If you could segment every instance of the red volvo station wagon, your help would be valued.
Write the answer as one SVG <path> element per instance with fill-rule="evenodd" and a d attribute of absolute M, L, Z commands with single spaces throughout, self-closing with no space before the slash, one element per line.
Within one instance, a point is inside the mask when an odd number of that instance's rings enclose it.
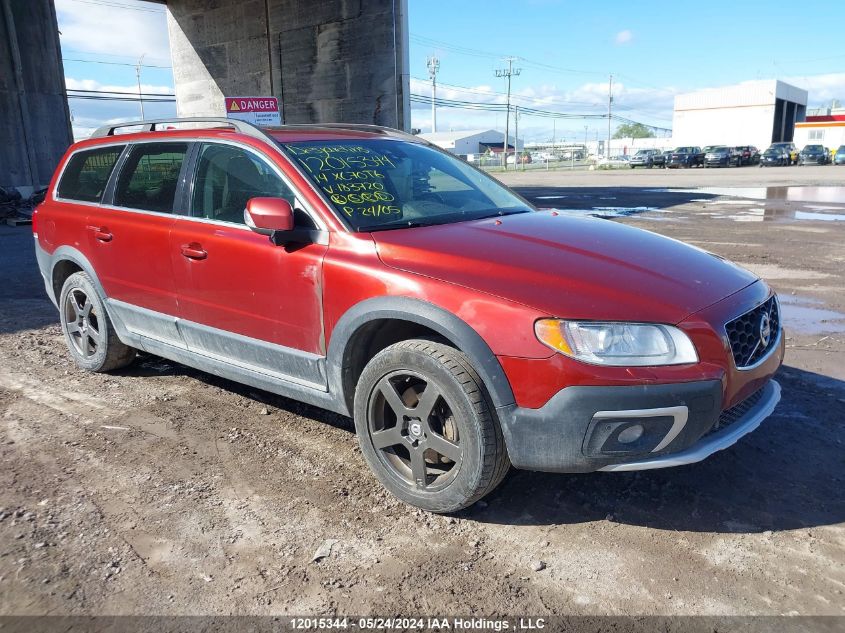
<path fill-rule="evenodd" d="M 536 209 L 494 179 L 420 139 L 394 130 L 360 125 L 259 127 L 224 119 L 199 119 L 137 123 L 134 131 L 118 134 L 124 126 L 104 128 L 68 149 L 33 220 L 37 257 L 48 294 L 57 306 L 71 357 L 85 371 L 109 371 L 130 364 L 138 349 L 265 390 L 353 417 L 363 456 L 381 483 L 404 502 L 435 512 L 452 512 L 470 505 L 497 487 L 510 467 L 559 472 L 624 471 L 697 463 L 755 429 L 777 405 L 781 391 L 772 377 L 782 362 L 784 347 L 778 302 L 770 286 L 749 272 L 701 249 L 614 222 Z"/>

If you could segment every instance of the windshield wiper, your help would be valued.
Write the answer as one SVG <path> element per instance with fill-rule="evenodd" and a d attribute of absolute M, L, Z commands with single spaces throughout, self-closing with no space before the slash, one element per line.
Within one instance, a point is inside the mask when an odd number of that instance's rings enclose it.
<path fill-rule="evenodd" d="M 475 221 L 477 220 L 531 212 L 531 209 L 505 209 L 479 215 L 474 215 L 467 217 L 463 215 L 457 216 L 450 214 L 440 218 L 434 217 L 427 220 L 414 220 L 400 221 L 377 225 L 369 226 L 363 225 L 356 227 L 356 231 L 361 232 L 372 232 L 405 228 L 413 228 L 463 222 Z"/>
<path fill-rule="evenodd" d="M 414 228 L 424 226 L 429 226 L 446 223 L 444 222 L 432 222 L 410 221 L 401 221 L 399 222 L 393 222 L 385 224 L 369 226 L 365 225 L 356 227 L 356 231 L 361 232 L 373 232 L 385 230 L 389 230 L 403 228 Z"/>
<path fill-rule="evenodd" d="M 485 214 L 480 215 L 467 219 L 472 220 L 488 219 L 494 217 L 500 217 L 518 214 L 528 213 L 533 212 L 529 209 L 525 208 L 526 209 L 514 209 L 496 210 L 492 212 Z"/>

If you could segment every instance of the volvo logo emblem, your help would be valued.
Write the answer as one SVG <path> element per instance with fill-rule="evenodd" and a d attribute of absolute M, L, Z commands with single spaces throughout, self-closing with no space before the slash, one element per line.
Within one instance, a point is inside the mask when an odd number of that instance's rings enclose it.
<path fill-rule="evenodd" d="M 764 312 L 761 316 L 760 320 L 759 329 L 760 340 L 764 348 L 768 346 L 771 338 L 771 320 L 768 312 Z"/>

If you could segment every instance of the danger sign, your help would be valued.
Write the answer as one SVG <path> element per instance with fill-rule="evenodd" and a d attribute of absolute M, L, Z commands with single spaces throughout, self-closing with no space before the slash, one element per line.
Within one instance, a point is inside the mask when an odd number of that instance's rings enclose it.
<path fill-rule="evenodd" d="M 281 125 L 281 118 L 279 108 L 278 99 L 274 97 L 225 97 L 225 104 L 227 117 L 246 121 L 259 126 L 268 126 Z"/>

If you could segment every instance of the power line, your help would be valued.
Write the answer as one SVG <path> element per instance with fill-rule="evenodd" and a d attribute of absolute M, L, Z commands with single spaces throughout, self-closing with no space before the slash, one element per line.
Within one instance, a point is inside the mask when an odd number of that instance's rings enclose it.
<path fill-rule="evenodd" d="M 541 97 L 532 97 L 525 95 L 517 95 L 512 95 L 511 99 L 547 105 L 584 106 L 595 107 L 603 105 L 597 101 L 591 102 L 552 100 Z M 437 84 L 442 87 L 449 88 L 456 91 L 487 96 L 491 96 L 506 97 L 506 93 L 489 90 L 485 90 L 450 84 L 441 81 Z M 426 81 L 425 79 L 412 76 L 412 79 L 419 81 Z"/>
<path fill-rule="evenodd" d="M 162 14 L 166 11 L 147 7 L 133 6 L 120 3 L 103 0 L 71 0 L 78 3 L 124 9 L 151 13 Z"/>
<path fill-rule="evenodd" d="M 412 34 L 408 37 L 413 41 L 429 46 L 438 46 L 446 50 L 469 56 L 496 59 L 500 59 L 499 55 L 488 51 L 455 45 L 448 42 L 414 34 Z M 522 57 L 518 57 L 519 61 L 524 65 L 531 66 L 550 71 L 568 74 L 600 75 L 605 73 L 595 70 L 587 70 L 564 67 L 552 65 Z"/>
<path fill-rule="evenodd" d="M 102 96 L 100 95 L 85 95 L 67 94 L 68 99 L 94 100 L 107 101 L 116 101 L 137 102 L 141 100 L 138 96 L 131 97 Z M 154 99 L 146 98 L 144 103 L 176 103 L 176 98 L 158 99 L 152 98 Z"/>
<path fill-rule="evenodd" d="M 609 117 L 606 113 L 583 113 L 563 112 L 524 107 L 520 107 L 519 111 L 521 116 L 530 116 L 542 118 L 563 119 L 605 120 Z M 448 99 L 437 97 L 436 104 L 441 107 L 498 113 L 506 111 L 507 104 L 487 103 Z M 638 123 L 656 131 L 671 131 L 671 129 L 636 121 L 613 113 L 611 119 L 621 123 Z M 429 104 L 431 99 L 430 95 L 426 95 L 411 93 L 410 102 Z"/>
<path fill-rule="evenodd" d="M 163 93 L 143 93 L 113 90 L 115 91 L 76 89 L 68 89 L 67 92 L 97 94 L 120 95 L 142 96 L 163 97 L 175 97 L 175 94 Z"/>
<path fill-rule="evenodd" d="M 74 49 L 62 47 L 62 51 L 66 53 L 73 53 L 85 55 L 92 55 L 98 57 L 109 57 L 129 59 L 135 60 L 137 56 L 133 55 L 121 54 L 98 52 L 100 51 Z M 168 57 L 159 57 L 147 55 L 147 59 L 153 59 L 161 61 L 168 61 Z"/>
<path fill-rule="evenodd" d="M 135 68 L 138 64 L 134 63 L 116 62 L 97 60 L 89 60 L 69 58 L 62 58 L 63 61 L 68 62 L 90 63 L 94 64 L 113 65 L 132 67 Z M 172 69 L 172 66 L 171 66 L 143 64 L 142 67 L 147 68 Z"/>

